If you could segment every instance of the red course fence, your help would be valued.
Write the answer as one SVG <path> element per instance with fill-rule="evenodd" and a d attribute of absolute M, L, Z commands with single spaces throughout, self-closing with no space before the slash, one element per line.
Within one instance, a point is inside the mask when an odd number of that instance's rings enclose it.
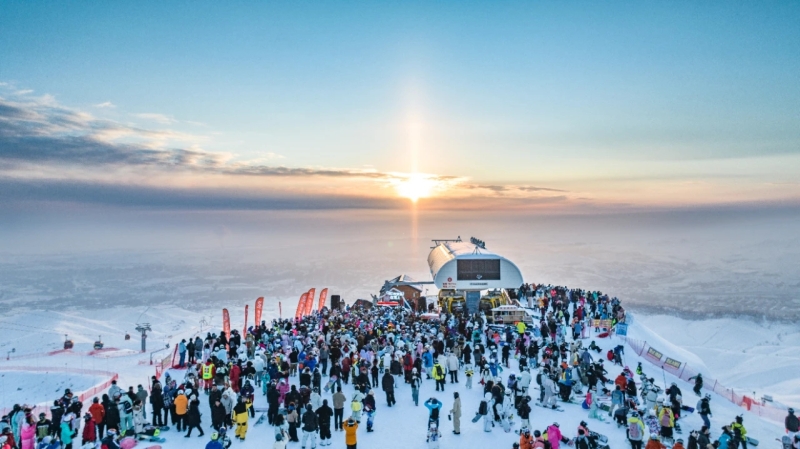
<path fill-rule="evenodd" d="M 118 374 L 113 372 L 83 369 L 35 367 L 7 367 L 3 366 L 0 370 L 6 371 L 43 372 L 53 373 L 55 374 L 64 372 L 95 375 L 109 376 L 107 380 L 88 389 L 79 393 L 75 393 L 81 402 L 85 403 L 90 399 L 108 389 L 114 380 L 118 379 Z M 33 407 L 33 416 L 37 416 L 40 413 L 45 413 L 49 415 L 52 400 L 48 402 L 37 404 Z M 0 410 L 0 415 L 6 415 L 12 408 L 4 408 Z M 57 400 L 60 396 L 52 398 Z"/>
<path fill-rule="evenodd" d="M 742 407 L 759 416 L 782 423 L 787 413 L 786 410 L 761 402 L 749 396 L 736 393 L 733 389 L 723 385 L 716 379 L 703 375 L 703 389 L 711 391 L 737 405 Z M 699 372 L 691 367 L 686 363 L 673 359 L 652 347 L 645 341 L 627 337 L 620 337 L 625 339 L 628 345 L 640 356 L 652 364 L 687 382 L 693 383 L 694 379 L 690 380 Z"/>

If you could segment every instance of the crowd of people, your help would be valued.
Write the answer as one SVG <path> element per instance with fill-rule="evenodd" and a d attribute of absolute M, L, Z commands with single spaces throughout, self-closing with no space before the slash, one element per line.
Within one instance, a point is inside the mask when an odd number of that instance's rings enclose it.
<path fill-rule="evenodd" d="M 695 408 L 705 424 L 683 440 L 679 420 L 687 412 L 686 399 L 675 382 L 663 391 L 639 364 L 633 371 L 623 364 L 624 348 L 620 345 L 605 352 L 589 338 L 583 338 L 595 319 L 610 321 L 610 329 L 627 318 L 619 301 L 601 293 L 550 286 L 525 285 L 516 292 L 540 318 L 530 325 L 491 326 L 483 314 L 459 316 L 444 314 L 434 318 L 401 308 L 375 307 L 322 312 L 298 319 L 276 320 L 249 328 L 244 338 L 238 331 L 213 333 L 180 342 L 178 351 L 182 378 L 152 378 L 149 386 L 125 391 L 115 384 L 101 398 L 95 398 L 86 411 L 69 390 L 37 421 L 27 407 L 18 406 L 0 423 L 0 449 L 119 448 L 125 438 L 156 440 L 167 430 L 185 431 L 184 438 L 205 438 L 204 428 L 212 430 L 206 449 L 228 449 L 234 439 L 245 442 L 251 425 L 267 424 L 274 430 L 273 449 L 284 449 L 292 442 L 305 449 L 328 446 L 339 431 L 348 449 L 356 449 L 360 427 L 371 433 L 380 427 L 376 420 L 378 407 L 395 407 L 399 390 L 404 390 L 418 407 L 423 383 L 434 383 L 437 397 L 422 398 L 427 417 L 427 446 L 438 449 L 446 415 L 452 435 L 461 435 L 463 413 L 460 395 L 469 394 L 481 400 L 471 420 L 487 432 L 516 432 L 520 449 L 557 449 L 565 444 L 581 449 L 607 448 L 607 437 L 591 429 L 587 421 L 613 421 L 624 431 L 632 449 L 747 449 L 747 433 L 740 415 L 712 437 L 710 395 L 702 397 Z M 561 410 L 564 403 L 577 404 L 588 413 L 575 430 L 561 429 L 559 423 L 535 421 L 533 406 Z M 800 447 L 797 419 L 791 409 L 785 423 L 794 448 Z M 206 400 L 211 422 L 202 422 L 200 403 Z M 256 395 L 264 406 L 256 410 Z"/>

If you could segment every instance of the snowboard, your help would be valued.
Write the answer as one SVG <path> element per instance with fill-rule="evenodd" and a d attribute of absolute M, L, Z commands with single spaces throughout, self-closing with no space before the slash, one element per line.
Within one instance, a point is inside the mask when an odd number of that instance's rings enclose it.
<path fill-rule="evenodd" d="M 325 392 L 329 392 L 333 384 L 337 381 L 338 377 L 336 376 L 331 376 L 327 383 L 325 384 L 324 389 Z"/>
<path fill-rule="evenodd" d="M 590 436 L 596 437 L 598 443 L 603 444 L 607 444 L 608 440 L 607 436 L 598 433 L 593 431 L 589 431 Z"/>
<path fill-rule="evenodd" d="M 691 413 L 693 413 L 695 409 L 692 407 L 687 406 L 683 405 L 685 406 L 681 406 L 681 410 L 684 411 Z"/>
<path fill-rule="evenodd" d="M 483 416 L 482 414 L 476 413 L 475 417 L 472 420 L 473 423 L 477 423 Z"/>
<path fill-rule="evenodd" d="M 259 417 L 256 421 L 254 425 L 257 426 L 261 424 L 265 421 L 267 414 L 268 413 L 261 413 Z"/>
<path fill-rule="evenodd" d="M 149 446 L 145 449 L 161 449 L 163 448 L 159 445 L 155 445 L 151 446 Z"/>
<path fill-rule="evenodd" d="M 162 443 L 166 442 L 166 439 L 161 437 L 148 437 L 150 438 L 146 441 L 157 443 Z"/>
<path fill-rule="evenodd" d="M 746 437 L 746 441 L 749 446 L 754 446 L 754 447 L 759 445 L 759 441 L 757 439 L 749 437 Z"/>
<path fill-rule="evenodd" d="M 783 435 L 781 439 L 775 439 L 781 442 L 782 446 L 783 449 L 792 449 L 792 438 L 787 435 Z M 748 440 L 750 439 L 749 437 Z"/>
<path fill-rule="evenodd" d="M 543 405 L 537 403 L 536 406 L 537 406 L 550 410 L 555 411 L 564 412 L 564 409 L 559 407 L 558 407 L 554 409 L 551 407 Z"/>

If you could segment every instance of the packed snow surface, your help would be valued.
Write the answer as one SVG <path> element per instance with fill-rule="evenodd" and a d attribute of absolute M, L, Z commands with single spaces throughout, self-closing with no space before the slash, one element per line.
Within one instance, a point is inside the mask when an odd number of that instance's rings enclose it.
<path fill-rule="evenodd" d="M 22 371 L 6 371 L 0 365 L 0 409 L 5 409 L 16 403 L 33 405 L 41 403 L 50 403 L 64 394 L 64 390 L 68 388 L 75 392 L 83 391 L 103 382 L 108 379 L 100 375 L 64 372 L 55 367 L 50 372 Z"/>
<path fill-rule="evenodd" d="M 6 366 L 62 367 L 109 370 L 120 374 L 119 384 L 124 387 L 145 384 L 153 373 L 148 353 L 110 358 L 88 356 L 95 333 L 103 332 L 107 345 L 132 354 L 139 349 L 139 341 L 135 333 L 130 340 L 124 340 L 124 331 L 133 329 L 136 320 L 149 321 L 154 329 L 148 342 L 148 351 L 157 349 L 200 331 L 219 330 L 219 311 L 186 310 L 171 305 L 156 309 L 113 309 L 89 316 L 83 312 L 48 313 L 32 311 L 13 315 L 12 321 L 41 323 L 45 320 L 53 331 L 49 334 L 32 332 L 28 338 L 15 333 L 5 333 L 0 336 L 0 346 L 7 348 L 13 344 L 19 352 L 31 356 L 0 362 L 0 371 Z M 445 404 L 441 418 L 442 448 L 509 448 L 519 437 L 495 427 L 491 433 L 483 432 L 482 422 L 470 423 L 478 407 L 482 390 L 475 377 L 472 390 L 465 389 L 463 370 L 458 384 L 447 384 L 446 393 L 435 392 L 434 381 L 424 380 L 420 394 L 420 406 L 414 407 L 410 389 L 400 381 L 396 392 L 397 406 L 388 408 L 382 391 L 376 391 L 377 405 L 374 433 L 367 433 L 363 424 L 358 431 L 359 447 L 389 449 L 425 448 L 427 412 L 421 402 L 434 395 Z M 649 342 L 667 354 L 702 367 L 702 371 L 721 377 L 734 371 L 726 357 L 705 357 L 693 352 L 690 333 L 709 326 L 703 321 L 670 322 L 670 317 L 648 317 L 638 313 L 630 329 L 630 336 Z M 533 429 L 543 430 L 548 425 L 558 421 L 565 436 L 574 437 L 579 421 L 586 420 L 592 430 L 608 436 L 611 449 L 628 447 L 624 432 L 615 425 L 587 419 L 587 412 L 577 404 L 562 404 L 564 413 L 534 406 L 530 419 Z M 763 447 L 772 447 L 771 442 L 784 431 L 781 425 L 760 418 L 714 394 L 712 401 L 712 436 L 718 436 L 720 427 L 731 422 L 737 414 L 744 414 L 748 435 L 761 440 Z M 55 399 L 62 393 L 67 383 L 51 385 L 26 379 L 25 373 L 18 373 L 5 381 L 3 402 L 38 402 Z M 210 433 L 210 413 L 207 402 L 201 399 L 202 418 L 206 436 L 186 438 L 174 430 L 165 432 L 164 448 L 185 449 L 203 447 Z M 760 375 L 765 380 L 759 391 L 765 391 L 766 386 L 781 387 L 772 374 L 781 358 L 765 357 L 749 365 L 749 374 L 741 378 L 756 382 Z M 267 423 L 255 427 L 252 421 L 246 442 L 234 441 L 234 447 L 245 449 L 271 447 L 274 432 Z M 657 379 L 657 384 L 669 383 L 676 379 L 639 358 L 628 347 L 624 362 L 633 369 L 640 360 L 647 374 Z M 717 332 L 712 348 L 725 349 L 735 352 L 745 340 L 739 332 Z M 462 397 L 461 435 L 452 434 L 452 423 L 446 418 L 456 390 Z M 76 344 L 72 352 L 52 355 L 36 355 L 59 348 L 65 331 L 73 334 Z M 689 430 L 699 428 L 702 423 L 698 415 L 693 414 L 681 420 L 684 438 L 688 437 Z M 685 403 L 691 406 L 696 400 L 688 383 L 676 380 L 684 393 Z M 344 448 L 344 434 L 334 431 L 332 448 Z M 594 338 L 606 350 L 622 340 Z M 240 311 L 232 310 L 232 327 L 241 327 Z M 755 341 L 750 341 L 752 350 L 740 353 L 744 359 L 757 354 Z M 518 370 L 512 359 L 511 368 L 502 373 L 504 379 Z M 647 326 L 655 321 L 664 327 L 660 334 Z M 257 395 L 255 407 L 266 407 L 264 396 Z M 104 379 L 81 378 L 87 387 Z M 744 320 L 720 324 L 721 329 L 737 324 L 743 326 Z M 794 389 L 796 381 L 787 373 L 786 385 Z M 609 366 L 609 376 L 619 375 L 619 368 Z M 352 386 L 345 386 L 344 392 L 349 398 L 353 391 Z M 182 379 L 182 371 L 173 370 L 172 376 Z M 295 304 L 284 304 L 284 310 L 294 310 Z M 166 350 L 156 354 L 158 359 L 171 351 Z M 271 312 L 264 315 L 267 320 L 277 315 Z M 324 393 L 322 398 L 330 400 L 332 394 Z M 23 390 L 8 386 L 19 383 Z M 150 447 L 149 443 L 139 443 L 139 447 Z M 299 448 L 300 444 L 289 444 L 290 448 Z M 70 388 L 81 389 L 75 382 Z M 737 387 L 732 377 L 730 386 Z"/>

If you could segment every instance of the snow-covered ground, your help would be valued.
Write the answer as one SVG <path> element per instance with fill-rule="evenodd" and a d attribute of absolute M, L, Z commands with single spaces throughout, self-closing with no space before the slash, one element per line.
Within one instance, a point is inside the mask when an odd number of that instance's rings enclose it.
<path fill-rule="evenodd" d="M 140 308 L 112 309 L 94 313 L 82 311 L 54 313 L 50 312 L 18 312 L 4 320 L 13 323 L 30 323 L 39 330 L 0 333 L 0 347 L 6 351 L 13 346 L 17 350 L 10 360 L 0 362 L 0 373 L 7 366 L 18 366 L 106 370 L 119 373 L 121 386 L 145 384 L 155 370 L 149 364 L 149 354 L 138 353 L 139 341 L 133 329 L 136 322 L 149 322 L 153 328 L 148 344 L 148 350 L 158 349 L 210 326 L 218 329 L 221 321 L 219 310 L 186 310 L 173 305 L 159 308 Z M 782 359 L 755 350 L 757 340 L 737 332 L 718 332 L 711 347 L 746 357 L 759 356 L 758 363 L 740 364 L 741 378 L 734 377 L 735 370 L 726 357 L 712 357 L 692 347 L 691 342 L 702 343 L 700 328 L 705 329 L 715 322 L 680 322 L 670 317 L 651 317 L 638 314 L 630 330 L 630 337 L 646 340 L 666 353 L 675 355 L 692 364 L 705 364 L 704 369 L 735 387 L 737 378 L 756 384 L 759 377 L 765 379 L 757 391 L 779 390 L 783 385 L 774 381 Z M 383 392 L 376 392 L 378 408 L 374 433 L 366 433 L 363 427 L 359 430 L 359 447 L 387 449 L 426 448 L 425 439 L 427 412 L 422 405 L 414 407 L 409 387 L 401 385 L 396 394 L 399 406 L 387 408 Z M 434 396 L 444 403 L 446 412 L 452 404 L 452 393 L 457 390 L 462 396 L 462 435 L 451 434 L 452 426 L 443 412 L 441 419 L 443 436 L 441 447 L 509 448 L 518 437 L 496 428 L 490 433 L 484 433 L 481 422 L 474 424 L 469 421 L 477 410 L 481 391 L 476 379 L 473 391 L 465 390 L 462 372 L 460 385 L 448 384 L 446 393 L 435 393 L 433 381 L 424 381 L 419 400 Z M 749 435 L 761 440 L 763 447 L 773 447 L 773 439 L 782 433 L 782 426 L 755 416 L 716 395 L 712 401 L 714 436 L 721 425 L 730 423 L 737 414 L 744 414 Z M 56 398 L 67 387 L 77 391 L 89 386 L 89 379 L 60 377 L 57 386 L 24 381 L 17 375 L 13 375 L 23 388 L 17 391 L 8 378 L 2 388 L 4 400 L 33 403 Z M 531 423 L 534 429 L 540 429 L 558 421 L 565 436 L 574 437 L 579 421 L 587 419 L 587 412 L 575 404 L 563 404 L 565 412 L 552 411 L 538 407 L 533 408 Z M 247 441 L 233 445 L 244 449 L 268 447 L 273 438 L 273 430 L 265 424 L 251 427 Z M 589 421 L 590 428 L 608 436 L 611 449 L 627 447 L 623 431 L 612 424 Z M 164 448 L 184 449 L 202 447 L 206 440 L 192 436 L 191 441 L 174 431 L 168 431 Z M 90 355 L 96 335 L 101 335 L 106 347 L 116 348 L 115 357 L 103 357 L 103 353 Z M 61 347 L 64 332 L 77 343 L 71 352 L 44 355 Z M 701 427 L 701 419 L 696 415 L 690 415 L 681 421 L 686 438 L 689 429 Z M 690 384 L 677 380 L 690 406 L 695 400 Z M 331 448 L 344 448 L 344 436 L 335 432 Z M 644 362 L 645 371 L 657 379 L 661 378 L 660 370 Z M 629 350 L 624 361 L 633 368 L 640 359 Z M 206 402 L 202 401 L 204 428 L 208 428 L 210 413 Z M 595 339 L 602 347 L 607 348 L 620 342 L 615 339 Z M 233 326 L 241 327 L 240 311 L 231 309 Z M 791 371 L 787 370 L 786 387 L 796 389 L 795 381 L 789 380 Z M 719 324 L 720 329 L 736 325 L 737 321 Z M 265 406 L 263 396 L 258 396 L 256 407 Z M 779 334 L 792 339 L 792 334 L 780 329 Z M 740 348 L 745 341 L 750 342 L 743 354 Z M 132 340 L 124 340 L 126 330 L 132 334 Z M 266 311 L 264 318 L 271 319 L 275 313 Z M 154 356 L 159 359 L 170 351 L 162 351 Z M 504 377 L 517 369 L 512 361 L 512 369 L 505 372 Z M 616 376 L 618 369 L 610 368 L 610 376 Z M 345 394 L 349 396 L 353 388 L 345 387 Z M 674 379 L 666 373 L 666 383 Z M 173 372 L 173 376 L 181 377 L 181 372 Z"/>
<path fill-rule="evenodd" d="M 59 367 L 54 367 L 52 371 L 41 372 L 33 371 L 17 371 L 3 370 L 0 366 L 0 410 L 16 403 L 24 403 L 33 404 L 51 402 L 54 398 L 62 396 L 66 387 L 76 391 L 83 391 L 106 380 L 103 375 L 64 372 L 59 370 Z"/>
<path fill-rule="evenodd" d="M 688 320 L 668 315 L 648 315 L 636 314 L 636 320 L 671 343 L 697 358 L 691 364 L 703 372 L 709 372 L 725 385 L 758 398 L 765 394 L 784 404 L 800 404 L 800 383 L 797 379 L 800 368 L 800 327 L 794 325 L 744 319 L 723 318 L 700 320 Z"/>

